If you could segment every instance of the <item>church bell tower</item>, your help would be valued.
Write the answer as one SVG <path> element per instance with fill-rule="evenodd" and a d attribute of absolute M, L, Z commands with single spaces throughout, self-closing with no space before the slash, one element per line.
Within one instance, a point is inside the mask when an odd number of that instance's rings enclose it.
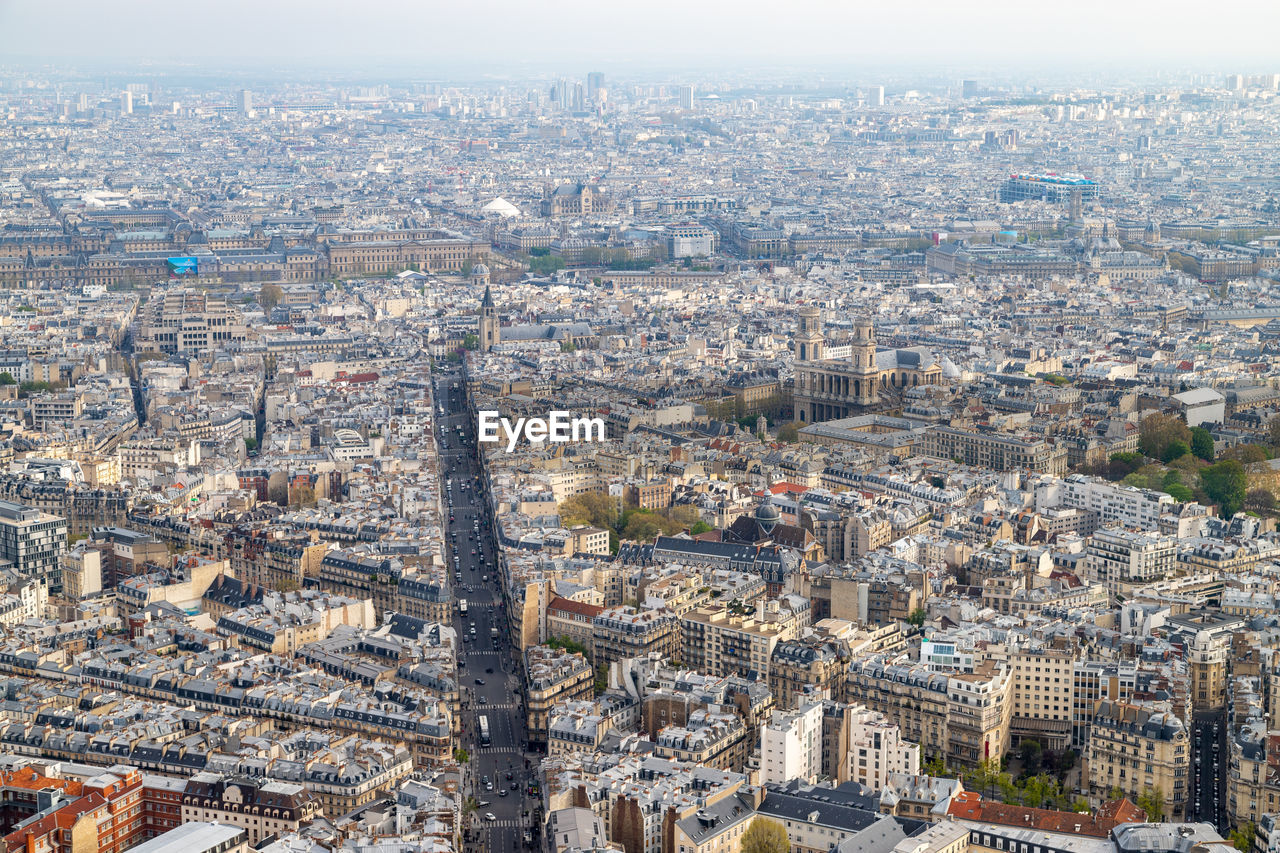
<path fill-rule="evenodd" d="M 482 351 L 489 351 L 499 342 L 500 330 L 497 312 L 492 297 L 490 287 L 486 286 L 481 308 L 479 323 L 479 346 Z"/>

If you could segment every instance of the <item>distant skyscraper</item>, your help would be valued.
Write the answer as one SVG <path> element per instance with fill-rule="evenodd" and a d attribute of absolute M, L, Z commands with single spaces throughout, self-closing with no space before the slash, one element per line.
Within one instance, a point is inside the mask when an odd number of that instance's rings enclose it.
<path fill-rule="evenodd" d="M 580 82 L 575 82 L 573 94 L 573 109 L 577 111 L 583 110 L 585 106 L 586 92 L 584 85 Z"/>
<path fill-rule="evenodd" d="M 869 102 L 871 106 L 884 106 L 885 91 L 883 86 L 871 86 L 869 94 Z"/>
<path fill-rule="evenodd" d="M 605 80 L 605 76 L 603 72 L 589 72 L 586 79 L 587 83 L 587 96 L 593 101 L 597 101 L 599 92 L 604 88 Z"/>
<path fill-rule="evenodd" d="M 89 108 L 89 102 L 87 93 L 80 93 L 78 97 L 77 110 L 82 113 L 87 112 Z"/>
<path fill-rule="evenodd" d="M 242 115 L 249 115 L 252 111 L 252 92 L 246 88 L 239 91 L 239 110 Z"/>
<path fill-rule="evenodd" d="M 120 94 L 120 107 L 122 114 L 132 114 L 133 110 L 133 93 L 126 90 Z"/>
<path fill-rule="evenodd" d="M 962 84 L 962 97 L 966 99 L 977 97 L 978 91 L 978 85 L 976 80 L 964 80 Z"/>
<path fill-rule="evenodd" d="M 684 85 L 679 88 L 679 104 L 682 109 L 690 110 L 693 108 L 694 92 L 694 87 L 691 85 Z"/>

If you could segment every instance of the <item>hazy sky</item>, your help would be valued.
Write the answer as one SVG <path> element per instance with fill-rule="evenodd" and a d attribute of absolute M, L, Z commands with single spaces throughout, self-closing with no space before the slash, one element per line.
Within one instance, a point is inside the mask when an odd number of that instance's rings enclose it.
<path fill-rule="evenodd" d="M 758 65 L 817 67 L 973 67 L 1148 67 L 1169 70 L 1280 71 L 1280 0 L 1236 0 L 1226 3 L 1117 0 L 974 0 L 970 2 L 830 0 L 648 0 L 626 3 L 615 0 L 341 0 L 0 0 L 0 64 L 53 61 L 91 67 L 185 64 L 223 69 L 407 67 L 433 71 L 455 68 L 464 73 L 519 70 L 555 73 L 586 67 L 704 68 L 721 64 L 727 72 Z"/>

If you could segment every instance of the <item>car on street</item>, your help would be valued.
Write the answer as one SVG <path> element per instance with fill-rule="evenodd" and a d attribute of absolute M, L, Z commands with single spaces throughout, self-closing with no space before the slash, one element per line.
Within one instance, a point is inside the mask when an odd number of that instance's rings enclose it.
<path fill-rule="evenodd" d="M 507 796 L 508 792 L 506 789 L 503 789 L 498 792 L 498 797 L 503 797 Z"/>
<path fill-rule="evenodd" d="M 488 667 L 484 670 L 486 674 L 492 674 L 494 671 L 492 667 Z M 511 778 L 511 774 L 508 774 L 507 779 Z"/>
<path fill-rule="evenodd" d="M 485 820 L 491 822 L 498 820 L 493 813 L 487 812 L 485 815 Z"/>
<path fill-rule="evenodd" d="M 476 685 L 484 685 L 485 683 L 484 679 L 476 678 L 474 681 Z"/>

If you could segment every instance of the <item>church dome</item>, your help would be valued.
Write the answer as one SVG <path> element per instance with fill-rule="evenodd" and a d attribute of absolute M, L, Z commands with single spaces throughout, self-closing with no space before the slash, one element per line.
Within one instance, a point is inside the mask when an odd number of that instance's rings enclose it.
<path fill-rule="evenodd" d="M 770 533 L 780 520 L 780 512 L 778 508 L 767 500 L 758 507 L 755 514 L 755 518 L 759 525 L 766 533 Z"/>
<path fill-rule="evenodd" d="M 472 268 L 471 275 L 475 276 L 489 275 L 490 271 L 486 265 L 482 263 L 478 263 Z"/>

